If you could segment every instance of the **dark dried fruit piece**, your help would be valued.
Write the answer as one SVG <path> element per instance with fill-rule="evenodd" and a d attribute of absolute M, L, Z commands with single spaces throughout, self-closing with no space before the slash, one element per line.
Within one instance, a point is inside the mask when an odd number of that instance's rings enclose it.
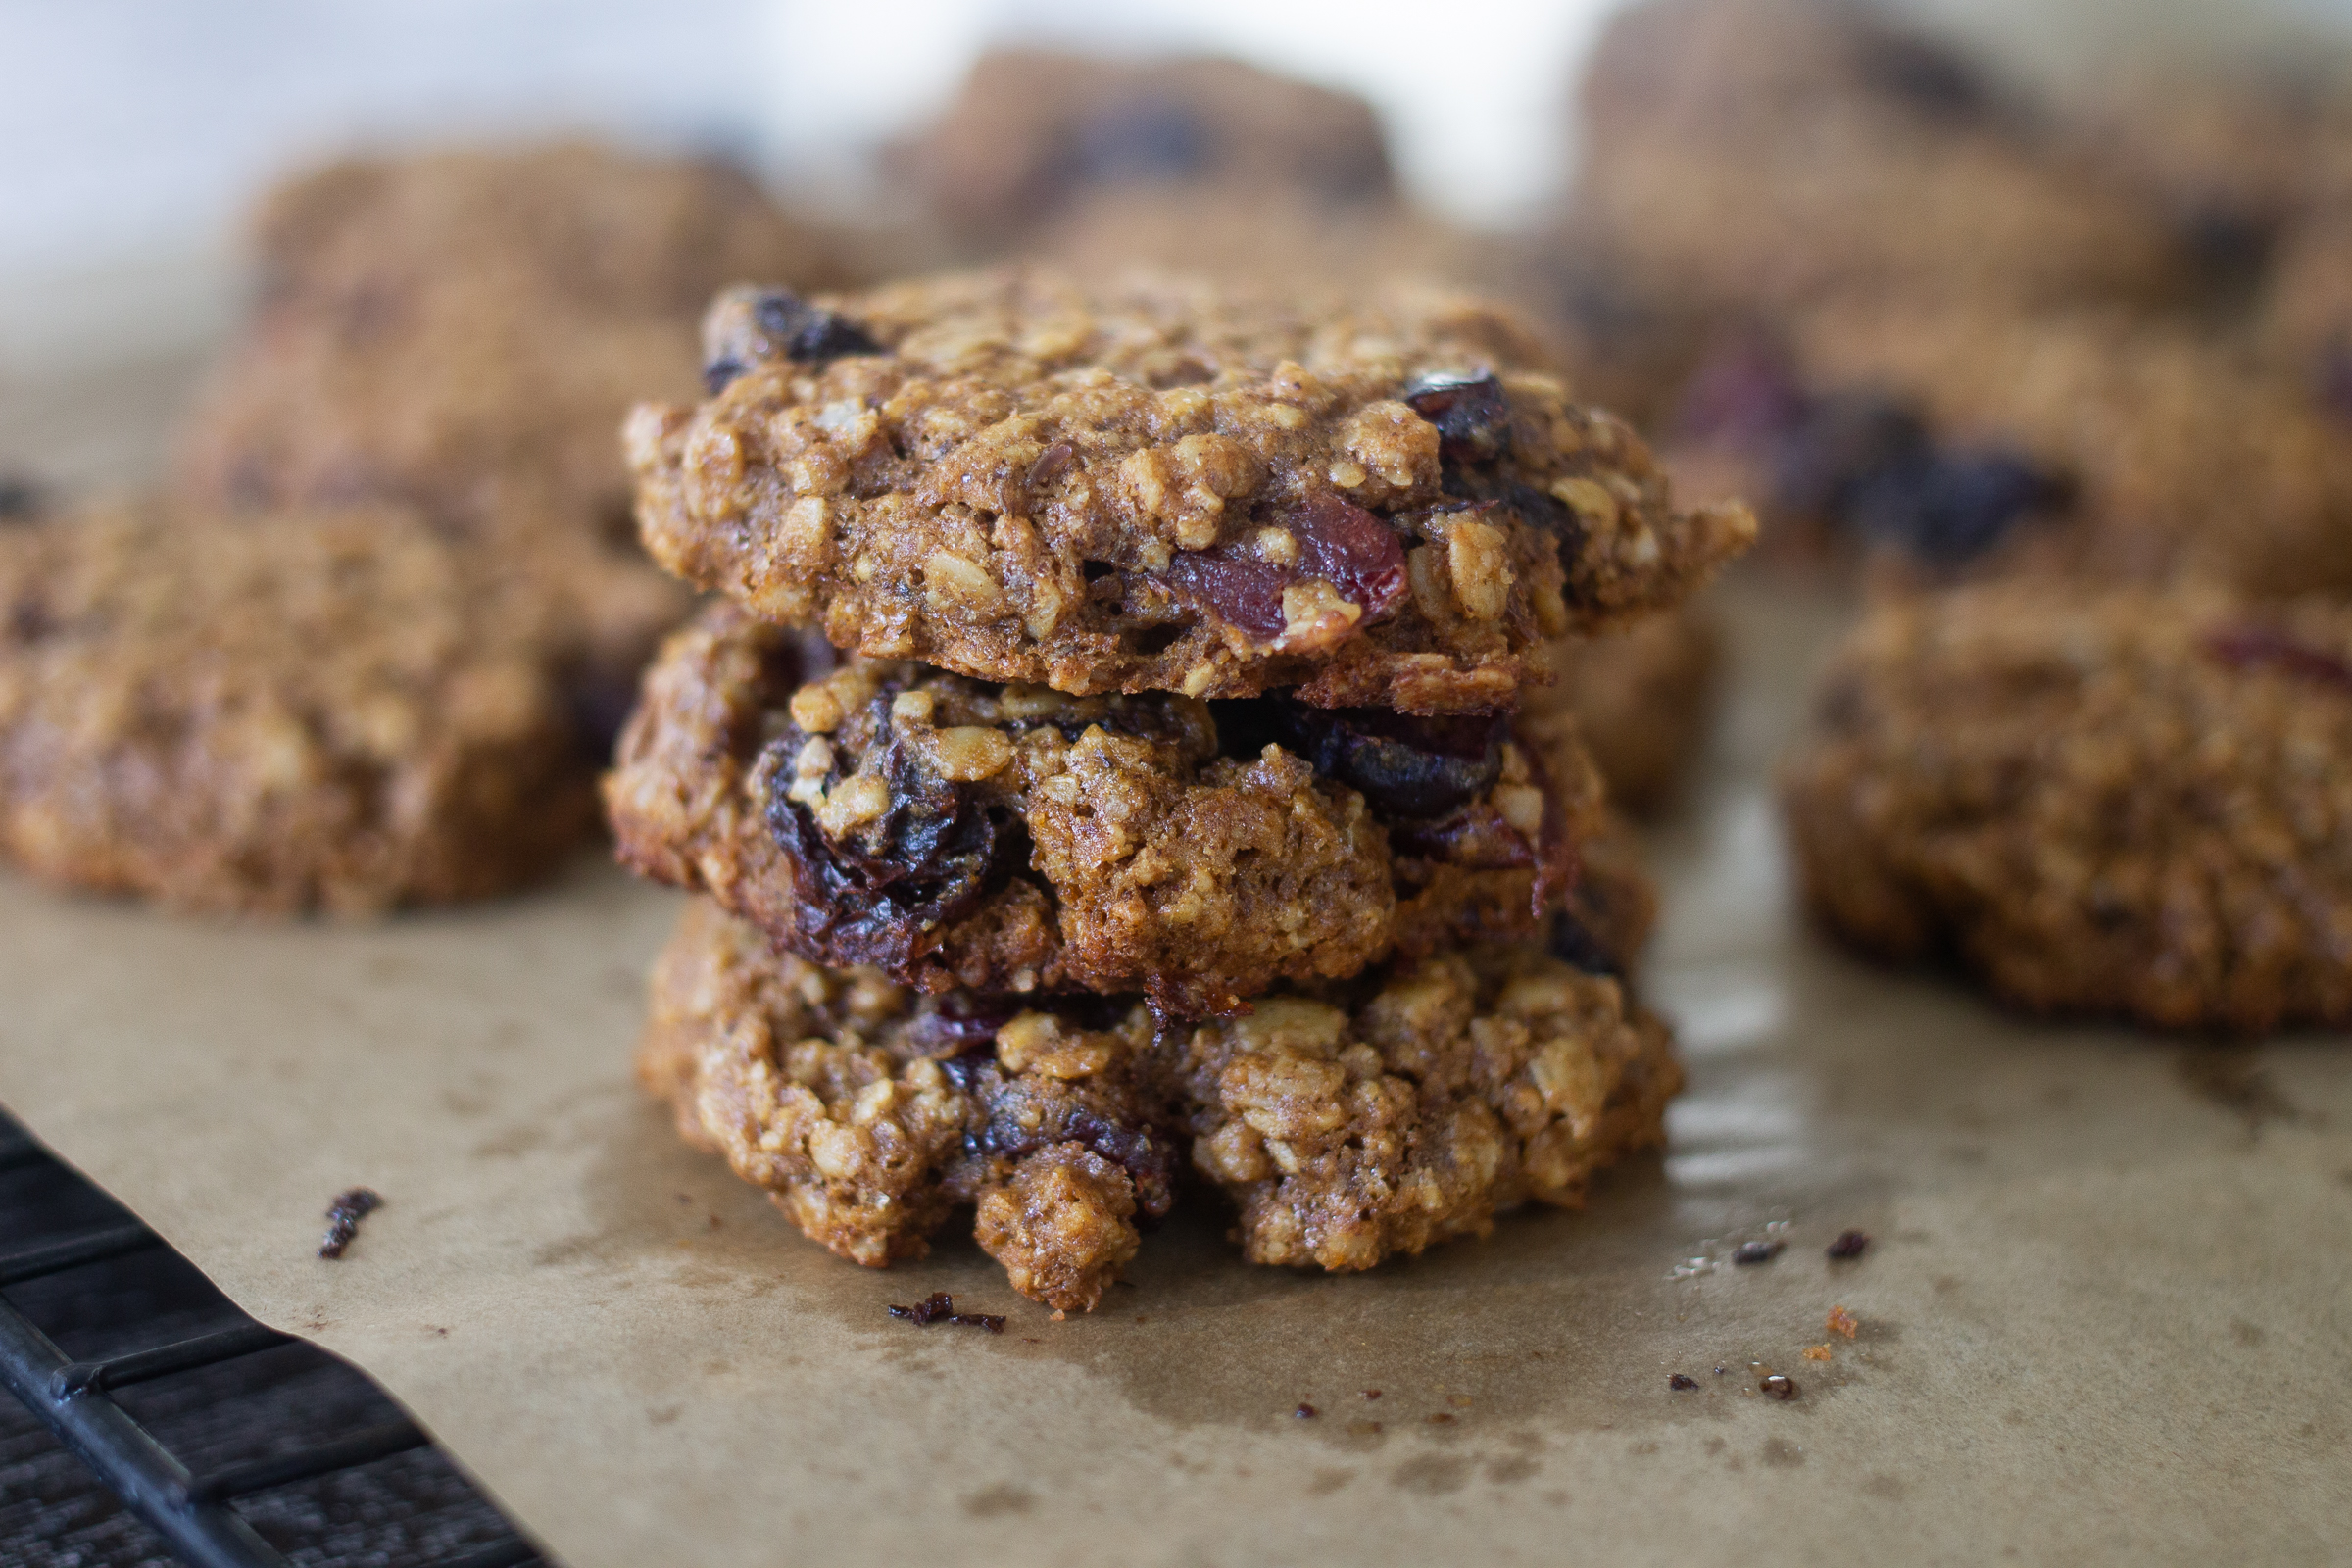
<path fill-rule="evenodd" d="M 1769 441 L 1774 509 L 1790 514 L 1844 519 L 1851 511 L 1857 489 L 1885 471 L 1932 460 L 1933 446 L 1924 417 L 1913 402 L 1865 391 L 1843 391 L 1807 401 L 1798 416 Z"/>
<path fill-rule="evenodd" d="M 1671 423 L 1678 437 L 1700 442 L 1757 445 L 1782 436 L 1802 424 L 1811 404 L 1788 351 L 1778 339 L 1759 332 L 1740 332 L 1719 342 L 1710 349 L 1686 385 Z"/>
<path fill-rule="evenodd" d="M 2298 678 L 2352 692 L 2352 665 L 2334 654 L 2309 646 L 2273 627 L 2247 625 L 2215 632 L 2207 637 L 2204 647 L 2211 657 L 2235 667 L 2273 667 Z"/>
<path fill-rule="evenodd" d="M 1456 464 L 1483 464 L 1494 462 L 1508 450 L 1510 410 L 1500 379 L 1491 372 L 1479 375 L 1427 375 L 1416 379 L 1404 390 L 1403 401 L 1439 430 L 1442 460 Z"/>
<path fill-rule="evenodd" d="M 1551 956 L 1585 974 L 1623 978 L 1624 966 L 1622 959 L 1596 937 L 1588 926 L 1567 910 L 1560 910 L 1553 918 L 1546 946 Z"/>
<path fill-rule="evenodd" d="M 1761 1380 L 1760 1389 L 1767 1396 L 1785 1401 L 1796 1398 L 1800 1392 L 1798 1385 L 1793 1380 L 1783 1374 L 1771 1374 Z"/>
<path fill-rule="evenodd" d="M 991 1095 L 984 1085 L 981 1092 L 988 1104 L 988 1122 L 975 1134 L 967 1135 L 967 1146 L 975 1154 L 1011 1163 L 1057 1144 L 1074 1143 L 1125 1171 L 1134 1184 L 1138 1210 L 1154 1217 L 1165 1216 L 1174 1202 L 1173 1183 L 1178 1161 L 1175 1146 L 1155 1128 L 1118 1122 L 1073 1100 L 998 1093 Z"/>
<path fill-rule="evenodd" d="M 1865 1233 L 1857 1229 L 1849 1229 L 1842 1232 L 1825 1250 L 1825 1255 L 1834 1260 L 1845 1260 L 1860 1257 L 1870 1244 L 1871 1238 Z"/>
<path fill-rule="evenodd" d="M 1896 545 L 1933 564 L 1955 564 L 1973 559 L 1997 544 L 2022 518 L 2064 503 L 2069 487 L 2018 454 L 1998 450 L 1919 452 L 1862 476 L 1854 483 L 1843 515 L 1849 527 L 1869 539 Z"/>
<path fill-rule="evenodd" d="M 796 933 L 808 956 L 836 968 L 863 964 L 902 969 L 918 956 L 923 938 L 955 921 L 979 904 L 1005 845 L 997 815 L 960 786 L 925 771 L 897 731 L 890 715 L 891 691 L 870 703 L 865 717 L 880 751 L 867 759 L 887 789 L 885 809 L 836 840 L 822 831 L 809 808 L 791 798 L 793 760 L 809 739 L 795 727 L 771 743 L 763 762 L 771 782 L 767 820 L 797 878 Z M 827 788 L 839 782 L 839 761 Z"/>
<path fill-rule="evenodd" d="M 1294 1417 L 1298 1419 L 1310 1419 L 1315 1417 L 1318 1413 L 1315 1407 L 1306 1403 L 1300 1403 L 1294 1412 Z"/>
<path fill-rule="evenodd" d="M 1694 1390 L 1699 1387 L 1698 1381 L 1684 1374 L 1676 1373 L 1669 1376 L 1668 1383 L 1670 1390 L 1681 1392 Z"/>
<path fill-rule="evenodd" d="M 883 353 L 883 349 L 860 324 L 828 308 L 812 305 L 786 290 L 741 288 L 721 296 L 705 319 L 705 386 L 713 397 L 755 364 L 780 359 L 819 366 L 843 356 Z"/>
<path fill-rule="evenodd" d="M 1442 818 L 1485 795 L 1499 777 L 1509 719 L 1500 715 L 1421 717 L 1373 709 L 1324 710 L 1277 700 L 1274 716 L 1282 741 L 1324 776 L 1357 790 L 1384 817 L 1422 820 Z"/>
<path fill-rule="evenodd" d="M 1758 1264 L 1772 1260 L 1783 1250 L 1785 1244 L 1779 1241 L 1756 1240 L 1743 1243 L 1733 1251 L 1732 1260 L 1734 1264 L 1742 1266 Z"/>
<path fill-rule="evenodd" d="M 991 1333 L 1002 1334 L 1004 1320 L 1002 1315 L 955 1311 L 952 1294 L 941 1292 L 928 1296 L 911 1306 L 892 1304 L 886 1308 L 892 1318 L 913 1322 L 917 1327 L 926 1327 L 935 1322 L 946 1322 L 954 1325 L 979 1327 Z"/>
<path fill-rule="evenodd" d="M 336 1196 L 326 1213 L 328 1228 L 318 1249 L 318 1255 L 322 1258 L 340 1259 L 355 1237 L 360 1221 L 382 1205 L 383 1200 L 378 1194 L 368 1188 L 354 1188 Z"/>
<path fill-rule="evenodd" d="M 0 523 L 24 521 L 37 516 L 44 509 L 44 491 L 32 480 L 20 474 L 0 474 Z"/>
<path fill-rule="evenodd" d="M 1272 525 L 1289 534 L 1295 560 L 1272 560 L 1253 534 L 1206 550 L 1177 554 L 1160 576 L 1172 594 L 1254 638 L 1290 652 L 1327 648 L 1388 614 L 1405 595 L 1406 583 L 1403 547 L 1393 527 L 1371 513 L 1336 497 L 1321 496 L 1275 519 Z M 1341 613 L 1294 625 L 1284 610 L 1285 590 L 1317 578 L 1359 612 L 1351 617 Z"/>

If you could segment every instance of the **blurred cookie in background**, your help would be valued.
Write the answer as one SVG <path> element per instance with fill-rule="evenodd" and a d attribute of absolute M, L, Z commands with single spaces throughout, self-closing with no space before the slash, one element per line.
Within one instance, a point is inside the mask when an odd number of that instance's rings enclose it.
<path fill-rule="evenodd" d="M 1578 219 L 1657 289 L 1707 303 L 1782 309 L 1837 293 L 1866 292 L 2040 302 L 2099 295 L 2152 301 L 2177 297 L 2195 284 L 2193 262 L 2163 211 L 2081 158 L 2037 108 L 1962 50 L 1842 0 L 1653 0 L 1615 17 L 1591 57 L 1584 81 L 1582 167 L 1574 198 Z"/>
<path fill-rule="evenodd" d="M 1867 553 L 1932 576 L 2039 570 L 2109 582 L 2208 578 L 2262 594 L 2352 586 L 2352 448 L 2331 414 L 2299 383 L 2267 368 L 2246 344 L 2188 319 L 2155 319 L 2115 308 L 2030 313 L 1997 306 L 1922 311 L 1894 302 L 1843 302 L 1790 317 L 1785 329 L 1725 333 L 1688 388 L 1663 450 L 1681 487 L 1697 496 L 1735 489 L 1753 496 L 1764 517 L 1763 552 L 1769 559 L 1838 563 Z"/>
<path fill-rule="evenodd" d="M 174 907 L 220 911 L 354 913 L 493 896 L 540 877 L 593 830 L 596 746 L 583 696 L 598 677 L 597 621 L 627 613 L 603 583 L 559 564 L 526 577 L 498 579 L 418 513 L 389 506 L 247 515 L 152 499 L 0 529 L 0 849 L 32 875 L 62 885 L 152 896 Z"/>
<path fill-rule="evenodd" d="M 1201 186 L 1277 191 L 1313 205 L 1335 207 L 1394 195 L 1391 162 L 1381 126 L 1369 104 L 1356 96 L 1211 56 L 1122 60 L 1045 50 L 1000 50 L 980 57 L 956 99 L 931 124 L 895 148 L 890 163 L 920 193 L 944 225 L 983 251 L 1018 242 L 1025 230 L 1089 193 L 1133 186 Z"/>
<path fill-rule="evenodd" d="M 1721 637 L 1703 598 L 1598 639 L 1569 639 L 1548 650 L 1547 659 L 1558 684 L 1531 691 L 1525 701 L 1531 709 L 1559 706 L 1571 716 L 1605 783 L 1610 804 L 1637 817 L 1654 816 L 1671 805 L 1695 762 L 1714 716 Z"/>
<path fill-rule="evenodd" d="M 2249 1030 L 2352 1022 L 2352 610 L 2326 601 L 2261 606 L 2210 589 L 2089 594 L 2061 584 L 2023 582 L 1904 598 L 1878 608 L 1837 655 L 1820 691 L 1812 730 L 1783 775 L 1786 814 L 1809 905 L 1826 927 L 1862 950 L 1897 961 L 1949 956 L 2010 1004 L 2039 1012 L 2123 1015 L 2156 1027 Z"/>

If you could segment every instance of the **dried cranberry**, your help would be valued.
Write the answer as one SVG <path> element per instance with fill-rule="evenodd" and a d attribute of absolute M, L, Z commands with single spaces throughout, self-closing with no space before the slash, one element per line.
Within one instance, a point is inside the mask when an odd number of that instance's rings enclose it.
<path fill-rule="evenodd" d="M 1759 1264 L 1772 1260 L 1784 1250 L 1784 1243 L 1777 1241 L 1756 1240 L 1744 1243 L 1735 1250 L 1731 1259 L 1734 1264 L 1743 1266 Z"/>
<path fill-rule="evenodd" d="M 325 1215 L 329 1225 L 318 1249 L 318 1256 L 328 1259 L 340 1259 L 355 1237 L 361 1220 L 382 1205 L 383 1200 L 378 1194 L 368 1188 L 355 1188 L 335 1196 Z"/>
<path fill-rule="evenodd" d="M 2210 633 L 2203 645 L 2210 656 L 2235 667 L 2270 666 L 2298 678 L 2352 691 L 2352 665 L 2338 655 L 2304 644 L 2275 627 L 2248 625 Z"/>
<path fill-rule="evenodd" d="M 1439 430 L 1442 459 L 1456 464 L 1488 464 L 1502 456 L 1508 448 L 1510 410 L 1500 379 L 1492 372 L 1476 376 L 1427 375 L 1416 379 L 1405 388 L 1403 401 Z"/>
<path fill-rule="evenodd" d="M 1811 405 L 1790 354 L 1777 338 L 1757 331 L 1740 331 L 1714 343 L 1685 386 L 1671 424 L 1679 436 L 1695 441 L 1750 445 L 1778 438 L 1801 424 Z"/>
<path fill-rule="evenodd" d="M 1783 1374 L 1769 1374 L 1761 1380 L 1760 1389 L 1769 1396 L 1785 1401 L 1796 1398 L 1801 1391 L 1795 1381 Z"/>
<path fill-rule="evenodd" d="M 1072 1095 L 1013 1092 L 999 1079 L 997 1094 L 983 1081 L 988 1119 L 976 1138 L 976 1152 L 992 1159 L 1017 1161 L 1041 1150 L 1072 1142 L 1126 1171 L 1135 1185 L 1138 1208 L 1150 1215 L 1164 1215 L 1173 1205 L 1177 1152 L 1170 1140 L 1153 1127 L 1123 1124 Z"/>
<path fill-rule="evenodd" d="M 1306 579 L 1319 578 L 1364 612 L 1349 629 L 1350 633 L 1389 613 L 1403 596 L 1406 586 L 1402 546 L 1394 529 L 1375 514 L 1336 497 L 1320 496 L 1276 520 L 1296 544 L 1296 561 L 1281 564 L 1263 557 L 1253 537 L 1239 538 L 1205 551 L 1177 554 L 1162 575 L 1167 587 L 1180 598 L 1260 641 L 1272 642 L 1285 635 L 1284 590 Z"/>
<path fill-rule="evenodd" d="M 1668 1382 L 1670 1390 L 1679 1392 L 1694 1390 L 1700 1386 L 1696 1380 L 1684 1374 L 1676 1373 L 1670 1375 Z"/>
<path fill-rule="evenodd" d="M 1267 704 L 1276 738 L 1309 762 L 1322 775 L 1357 790 L 1385 817 L 1427 820 L 1443 817 L 1486 794 L 1499 776 L 1509 720 L 1499 715 L 1420 717 L 1375 709 L 1325 710 L 1278 699 Z"/>
<path fill-rule="evenodd" d="M 817 961 L 840 967 L 863 962 L 900 970 L 919 955 L 928 934 L 955 921 L 978 904 L 1001 858 L 1010 849 L 995 812 L 975 800 L 970 791 L 924 771 L 892 724 L 887 692 L 870 704 L 866 720 L 875 738 L 874 769 L 888 788 L 889 805 L 881 814 L 837 841 L 822 832 L 808 808 L 789 797 L 793 760 L 807 739 L 796 727 L 771 744 L 769 823 L 795 873 L 798 946 Z"/>

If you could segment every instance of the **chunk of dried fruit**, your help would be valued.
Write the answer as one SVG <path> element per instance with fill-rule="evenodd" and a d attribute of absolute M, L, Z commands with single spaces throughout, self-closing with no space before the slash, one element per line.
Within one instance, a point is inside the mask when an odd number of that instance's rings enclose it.
<path fill-rule="evenodd" d="M 1319 580 L 1358 612 L 1341 637 L 1390 613 L 1407 591 L 1403 549 L 1395 529 L 1371 513 L 1336 497 L 1321 496 L 1277 519 L 1274 525 L 1288 533 L 1295 548 L 1281 554 L 1293 559 L 1274 560 L 1253 536 L 1240 537 L 1205 551 L 1178 553 L 1160 576 L 1174 596 L 1222 620 L 1259 642 L 1279 644 L 1294 628 L 1285 608 L 1285 590 Z"/>
<path fill-rule="evenodd" d="M 1871 1239 L 1867 1234 L 1857 1229 L 1846 1229 L 1826 1250 L 1826 1255 L 1833 1260 L 1849 1260 L 1860 1256 L 1870 1245 Z"/>
<path fill-rule="evenodd" d="M 755 364 L 782 359 L 801 364 L 821 365 L 842 356 L 882 353 L 883 349 L 860 324 L 829 308 L 812 305 L 784 289 L 738 288 L 723 295 L 705 319 L 705 386 L 714 396 Z"/>
<path fill-rule="evenodd" d="M 2352 691 L 2352 665 L 2336 655 L 2300 642 L 2281 630 L 2260 625 L 2247 625 L 2215 632 L 2206 639 L 2205 648 L 2212 657 L 2235 667 L 2270 666 L 2298 678 Z"/>
<path fill-rule="evenodd" d="M 1453 464 L 1484 464 L 1495 461 L 1508 450 L 1510 410 L 1500 379 L 1491 372 L 1478 375 L 1429 375 L 1418 378 L 1406 388 L 1403 401 L 1439 430 L 1441 459 Z"/>
<path fill-rule="evenodd" d="M 1732 1260 L 1734 1264 L 1742 1266 L 1758 1264 L 1772 1260 L 1783 1250 L 1785 1243 L 1775 1240 L 1757 1240 L 1743 1243 L 1733 1251 Z"/>

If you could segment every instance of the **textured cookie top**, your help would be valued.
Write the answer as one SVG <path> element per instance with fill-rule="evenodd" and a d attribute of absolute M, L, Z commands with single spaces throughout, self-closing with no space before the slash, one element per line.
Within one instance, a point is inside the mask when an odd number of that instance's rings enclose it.
<path fill-rule="evenodd" d="M 1302 301 L 1149 276 L 1091 291 L 1046 272 L 1012 271 L 944 278 L 812 303 L 746 289 L 721 298 L 705 325 L 711 399 L 700 407 L 642 406 L 626 429 L 644 539 L 658 559 L 691 582 L 728 592 L 764 619 L 819 623 L 837 646 L 1071 692 L 1166 690 L 1232 698 L 1289 686 L 1320 706 L 1386 706 L 1428 714 L 1508 708 L 1540 640 L 1670 605 L 1752 537 L 1753 520 L 1737 505 L 1679 514 L 1641 440 L 1613 417 L 1574 406 L 1531 336 L 1507 315 L 1472 300 L 1408 292 L 1362 301 Z"/>
<path fill-rule="evenodd" d="M 2289 1020 L 2352 1021 L 2352 612 L 2330 604 L 2259 607 L 2209 591 L 2083 595 L 2048 585 L 2017 584 L 1905 602 L 1876 612 L 1836 659 L 1822 691 L 1814 733 L 1786 775 L 1789 810 L 1813 905 L 1838 929 L 1876 950 L 1911 956 L 1950 943 L 2008 999 L 2036 1009 L 2127 1013 L 2160 1025 L 2269 1028 Z"/>
<path fill-rule="evenodd" d="M 1310 708 L 1273 698 L 1214 705 L 1170 694 L 1088 697 L 968 680 L 910 663 L 860 660 L 819 674 L 794 635 L 720 605 L 672 641 L 652 672 L 605 794 L 623 858 L 660 879 L 709 890 L 793 950 L 826 964 L 867 963 L 934 990 L 1147 992 L 1167 1010 L 1193 1015 L 1229 1010 L 1277 980 L 1346 976 L 1399 946 L 1418 952 L 1470 937 L 1537 932 L 1575 877 L 1577 843 L 1599 823 L 1600 790 L 1568 726 L 1476 716 L 1441 721 Z"/>
<path fill-rule="evenodd" d="M 1047 51 L 1009 50 L 987 53 L 976 63 L 959 96 L 932 125 L 899 152 L 898 161 L 948 225 L 980 238 L 1009 234 L 1083 192 L 1142 185 L 1261 189 L 1318 206 L 1387 194 L 1393 181 L 1385 142 L 1375 112 L 1358 97 L 1216 57 L 1121 61 Z"/>
<path fill-rule="evenodd" d="M 589 658 L 578 600 L 566 590 L 500 582 L 413 514 L 389 509 L 231 518 L 158 503 L 0 530 L 0 839 L 19 861 L 58 882 L 148 892 L 199 907 L 368 909 L 406 901 L 474 897 L 517 882 L 578 837 L 589 821 L 586 769 L 567 691 L 567 671 Z"/>

